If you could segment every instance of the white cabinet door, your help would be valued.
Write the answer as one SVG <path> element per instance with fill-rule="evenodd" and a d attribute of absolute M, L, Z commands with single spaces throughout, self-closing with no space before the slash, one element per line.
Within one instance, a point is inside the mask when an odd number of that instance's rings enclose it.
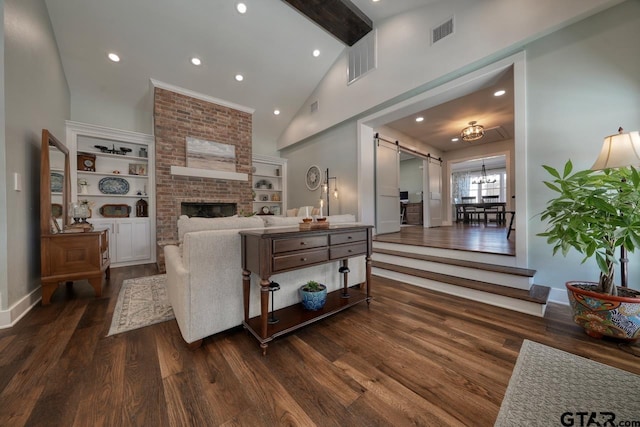
<path fill-rule="evenodd" d="M 121 220 L 117 222 L 116 227 L 117 232 L 115 246 L 116 244 L 117 262 L 121 262 L 147 259 L 151 257 L 149 221 L 145 219 L 140 220 Z"/>

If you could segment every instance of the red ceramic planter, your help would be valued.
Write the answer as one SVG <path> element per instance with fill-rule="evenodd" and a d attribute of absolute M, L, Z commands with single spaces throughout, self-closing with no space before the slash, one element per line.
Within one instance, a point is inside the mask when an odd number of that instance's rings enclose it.
<path fill-rule="evenodd" d="M 572 308 L 574 321 L 579 325 L 583 327 L 588 335 L 597 338 L 608 336 L 625 340 L 634 341 L 640 338 L 640 298 L 614 296 L 581 289 L 574 285 L 597 285 L 597 283 L 589 282 L 572 281 L 566 283 L 569 300 Z"/>

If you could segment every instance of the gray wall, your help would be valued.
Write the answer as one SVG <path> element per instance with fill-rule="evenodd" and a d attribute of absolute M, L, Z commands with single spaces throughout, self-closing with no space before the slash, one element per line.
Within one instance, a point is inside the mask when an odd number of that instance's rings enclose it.
<path fill-rule="evenodd" d="M 532 212 L 539 213 L 554 194 L 541 183 L 549 177 L 540 165 L 546 164 L 558 168 L 563 166 L 567 159 L 572 159 L 575 170 L 590 168 L 599 153 L 605 136 L 615 133 L 620 125 L 629 130 L 640 130 L 640 51 L 638 45 L 640 38 L 640 1 L 633 0 L 603 12 L 593 17 L 543 38 L 527 47 L 527 139 L 528 196 Z M 566 280 L 597 280 L 598 274 L 594 261 L 581 266 L 581 257 L 574 253 L 565 259 L 560 255 L 554 257 L 544 239 L 534 235 L 545 228 L 537 216 L 531 216 L 530 220 L 530 267 L 537 270 L 536 282 L 561 288 Z M 630 285 L 640 289 L 640 253 L 630 255 Z"/>
<path fill-rule="evenodd" d="M 39 206 L 40 150 L 42 128 L 47 128 L 62 141 L 65 141 L 64 121 L 70 117 L 70 96 L 44 0 L 5 0 L 4 5 L 4 101 L 5 109 L 4 144 L 3 149 L 6 162 L 0 166 L 4 180 L 2 190 L 6 195 L 6 204 L 2 204 L 6 221 L 7 240 L 0 249 L 0 265 L 6 264 L 6 275 L 0 276 L 0 288 L 1 310 L 7 310 L 31 292 L 38 289 L 40 284 Z M 13 173 L 21 174 L 23 190 L 18 192 L 13 189 Z"/>
<path fill-rule="evenodd" d="M 340 197 L 336 200 L 331 195 L 330 208 L 330 214 L 344 214 L 348 213 L 357 214 L 357 203 L 358 197 L 357 190 L 356 125 L 354 121 L 339 125 L 290 148 L 281 151 L 281 156 L 288 159 L 288 175 L 287 179 L 288 195 L 287 203 L 289 209 L 309 205 L 319 207 L 320 189 L 313 191 L 309 191 L 305 183 L 306 170 L 312 165 L 317 165 L 323 172 L 329 167 L 330 176 L 336 177 Z M 333 179 L 331 183 L 333 191 Z"/>
<path fill-rule="evenodd" d="M 604 137 L 614 133 L 621 124 L 628 130 L 640 130 L 640 57 L 636 43 L 640 38 L 640 1 L 630 0 L 538 40 L 526 46 L 526 79 L 527 103 L 526 107 L 527 151 L 526 173 L 530 211 L 536 213 L 541 211 L 552 194 L 541 182 L 547 178 L 541 164 L 559 167 L 570 157 L 577 169 L 589 168 L 599 153 Z M 355 158 L 356 134 L 356 120 L 351 120 L 282 151 L 283 157 L 289 158 L 289 207 L 318 199 L 309 195 L 304 184 L 304 173 L 309 165 L 315 163 L 323 167 L 344 170 L 351 180 L 350 186 L 356 184 Z M 569 280 L 597 280 L 598 272 L 594 262 L 581 263 L 581 257 L 573 253 L 566 258 L 559 255 L 553 258 L 551 248 L 542 238 L 534 236 L 545 229 L 537 214 L 526 219 L 529 223 L 529 267 L 537 270 L 536 283 L 552 286 L 556 296 L 564 295 L 564 283 Z M 640 288 L 640 251 L 629 255 L 631 287 Z M 448 162 L 463 156 L 482 154 L 480 148 L 464 152 L 443 153 Z M 508 151 L 513 161 L 513 143 L 509 141 L 500 145 L 500 151 Z"/>

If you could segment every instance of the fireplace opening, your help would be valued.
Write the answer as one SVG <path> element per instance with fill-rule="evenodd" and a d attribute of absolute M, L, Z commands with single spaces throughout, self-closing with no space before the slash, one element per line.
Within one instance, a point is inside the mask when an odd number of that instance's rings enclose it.
<path fill-rule="evenodd" d="M 181 205 L 181 214 L 191 217 L 196 217 L 213 218 L 234 216 L 237 212 L 237 203 L 216 203 L 182 202 Z"/>

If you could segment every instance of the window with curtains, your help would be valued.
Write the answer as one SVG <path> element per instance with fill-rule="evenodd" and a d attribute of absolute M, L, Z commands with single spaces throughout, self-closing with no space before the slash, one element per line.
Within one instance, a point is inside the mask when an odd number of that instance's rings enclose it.
<path fill-rule="evenodd" d="M 507 177 L 506 170 L 492 170 L 487 173 L 488 180 L 496 179 L 494 183 L 473 183 L 481 180 L 482 176 L 481 171 L 476 171 L 454 172 L 452 175 L 452 195 L 455 203 L 459 202 L 462 197 L 474 197 L 477 203 L 482 201 L 482 196 L 493 195 L 499 195 L 502 202 L 506 201 L 506 195 Z"/>

